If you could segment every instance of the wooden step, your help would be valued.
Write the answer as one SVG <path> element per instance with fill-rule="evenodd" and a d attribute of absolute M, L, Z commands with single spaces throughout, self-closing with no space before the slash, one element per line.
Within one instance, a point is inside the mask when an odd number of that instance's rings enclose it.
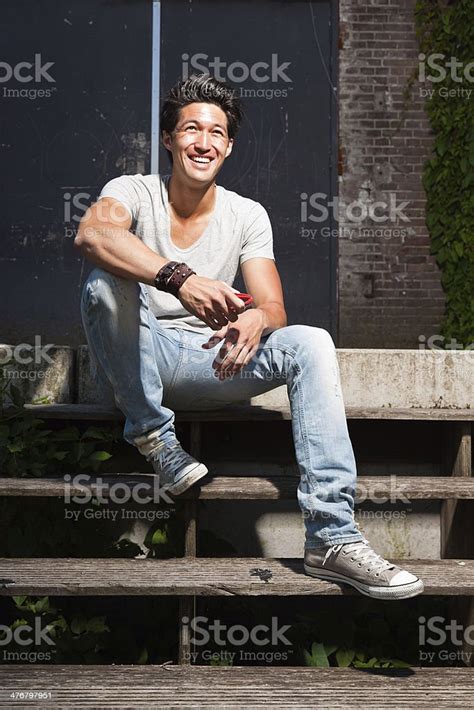
<path fill-rule="evenodd" d="M 370 670 L 347 668 L 266 667 L 132 666 L 48 666 L 31 664 L 0 667 L 1 705 L 5 707 L 126 708 L 249 708 L 257 706 L 311 708 L 439 708 L 472 707 L 473 680 L 471 668 L 425 668 Z M 23 700 L 21 693 L 51 693 L 47 700 Z M 17 693 L 19 698 L 10 697 L 10 693 Z"/>
<path fill-rule="evenodd" d="M 474 417 L 474 409 L 442 408 L 407 408 L 385 407 L 366 408 L 346 407 L 346 415 L 348 419 L 380 419 L 403 420 L 472 421 Z M 194 421 L 205 422 L 209 421 L 270 420 L 291 420 L 290 406 L 274 407 L 269 406 L 264 407 L 252 404 L 243 405 L 229 405 L 221 409 L 204 411 L 176 411 L 176 421 Z M 27 411 L 45 419 L 106 420 L 123 420 L 123 414 L 116 408 L 85 404 L 53 404 L 51 405 L 24 405 Z"/>
<path fill-rule="evenodd" d="M 358 481 L 358 492 L 361 502 L 366 499 L 374 499 L 381 502 L 384 497 L 393 502 L 420 499 L 425 500 L 474 499 L 474 479 L 466 477 L 376 476 L 359 476 Z M 54 477 L 42 478 L 22 478 L 0 477 L 0 496 L 64 497 L 67 492 L 71 496 L 80 496 L 85 491 L 94 495 L 99 492 L 104 498 L 108 495 L 111 487 L 120 484 L 132 487 L 140 482 L 149 487 L 149 496 L 153 493 L 153 474 L 120 474 L 91 477 L 89 482 L 82 473 L 79 480 L 83 485 L 66 483 L 63 478 Z M 198 498 L 202 500 L 264 500 L 291 499 L 295 498 L 298 484 L 298 476 L 273 476 L 268 478 L 252 476 L 215 476 L 205 481 L 201 487 L 196 486 L 179 498 Z M 143 487 L 141 495 L 146 496 L 148 491 Z"/>
<path fill-rule="evenodd" d="M 357 593 L 345 584 L 343 589 L 338 585 L 304 575 L 302 559 L 228 558 L 177 558 L 164 560 L 144 559 L 4 559 L 0 561 L 0 595 L 146 595 L 255 596 L 336 595 Z M 474 560 L 404 560 L 399 562 L 403 567 L 422 578 L 425 583 L 425 593 L 431 595 L 470 595 L 474 593 Z"/>

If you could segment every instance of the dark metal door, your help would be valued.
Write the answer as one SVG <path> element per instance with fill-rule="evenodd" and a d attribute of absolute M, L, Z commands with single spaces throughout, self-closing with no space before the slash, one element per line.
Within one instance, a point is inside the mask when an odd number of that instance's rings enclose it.
<path fill-rule="evenodd" d="M 246 118 L 233 151 L 217 181 L 224 186 L 261 202 L 269 212 L 274 232 L 276 261 L 283 281 L 289 322 L 322 326 L 336 335 L 336 240 L 327 231 L 334 228 L 331 209 L 325 219 L 315 222 L 322 212 L 311 207 L 311 196 L 319 192 L 329 197 L 316 200 L 325 206 L 337 189 L 336 161 L 335 40 L 337 36 L 333 2 L 320 2 L 259 0 L 233 0 L 229 3 L 210 0 L 164 0 L 161 4 L 161 96 L 176 80 L 193 72 L 208 71 L 218 78 L 230 81 L 244 101 Z M 160 165 L 168 169 L 166 156 L 162 153 Z"/>

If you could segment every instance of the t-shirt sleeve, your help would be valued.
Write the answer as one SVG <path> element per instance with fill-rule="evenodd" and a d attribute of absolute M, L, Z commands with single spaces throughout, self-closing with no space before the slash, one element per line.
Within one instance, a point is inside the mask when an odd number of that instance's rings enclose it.
<path fill-rule="evenodd" d="M 245 222 L 243 241 L 240 256 L 240 265 L 251 258 L 258 257 L 268 258 L 274 260 L 272 227 L 267 212 L 261 204 L 255 203 L 248 212 L 247 218 Z"/>
<path fill-rule="evenodd" d="M 109 197 L 118 201 L 126 207 L 135 223 L 137 217 L 140 200 L 140 193 L 134 176 L 124 175 L 111 180 L 103 187 L 98 199 Z"/>

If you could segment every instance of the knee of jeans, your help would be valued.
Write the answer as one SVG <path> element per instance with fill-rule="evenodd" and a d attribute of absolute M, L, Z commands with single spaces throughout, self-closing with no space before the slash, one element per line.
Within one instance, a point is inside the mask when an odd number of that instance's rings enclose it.
<path fill-rule="evenodd" d="M 139 287 L 137 283 L 131 280 L 120 277 L 101 268 L 95 268 L 88 277 L 84 285 L 82 296 L 82 308 L 87 310 L 92 307 L 100 306 L 112 311 L 122 307 L 128 302 L 133 302 L 133 298 L 138 297 L 139 291 Z"/>
<path fill-rule="evenodd" d="M 319 350 L 323 348 L 335 349 L 335 345 L 331 335 L 328 331 L 320 327 L 305 325 L 297 325 L 286 326 L 285 330 L 288 332 L 285 334 L 291 338 L 293 346 L 300 346 L 317 347 Z"/>

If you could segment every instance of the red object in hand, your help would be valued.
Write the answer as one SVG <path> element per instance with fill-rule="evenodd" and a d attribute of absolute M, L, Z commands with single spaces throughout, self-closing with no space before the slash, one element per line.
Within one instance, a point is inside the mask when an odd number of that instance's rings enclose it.
<path fill-rule="evenodd" d="M 238 292 L 234 294 L 243 301 L 245 307 L 246 307 L 250 306 L 253 302 L 253 298 L 250 294 L 246 293 L 240 293 Z"/>

